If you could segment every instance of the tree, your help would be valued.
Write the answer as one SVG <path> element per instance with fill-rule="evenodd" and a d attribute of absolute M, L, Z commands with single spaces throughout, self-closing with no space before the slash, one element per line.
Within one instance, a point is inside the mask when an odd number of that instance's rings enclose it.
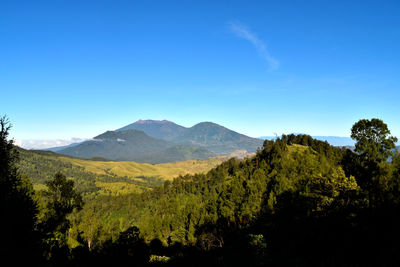
<path fill-rule="evenodd" d="M 388 163 L 388 159 L 393 156 L 393 150 L 397 141 L 397 138 L 390 135 L 390 131 L 385 123 L 379 119 L 374 118 L 370 120 L 363 119 L 354 124 L 351 130 L 351 137 L 356 141 L 355 148 L 356 155 L 354 164 L 353 171 L 358 179 L 358 182 L 368 195 L 368 203 L 369 207 L 375 206 L 384 200 L 382 194 L 387 191 L 387 182 L 390 177 L 390 167 Z"/>
<path fill-rule="evenodd" d="M 114 260 L 117 260 L 117 265 L 118 263 L 122 266 L 126 266 L 132 264 L 133 261 L 137 267 L 138 266 L 145 265 L 148 261 L 150 256 L 149 254 L 150 250 L 144 241 L 140 236 L 140 230 L 136 226 L 132 226 L 123 232 L 121 232 L 118 239 L 114 245 Z"/>
<path fill-rule="evenodd" d="M 380 162 L 387 161 L 389 157 L 393 156 L 393 150 L 397 141 L 397 137 L 390 136 L 390 131 L 387 125 L 383 121 L 379 119 L 374 118 L 370 120 L 364 119 L 360 120 L 352 126 L 351 133 L 351 138 L 356 140 L 355 151 L 360 154 L 360 155 L 364 161 L 371 161 Z"/>
<path fill-rule="evenodd" d="M 51 180 L 46 183 L 48 189 L 43 193 L 46 203 L 46 209 L 41 229 L 46 236 L 45 245 L 47 252 L 47 259 L 52 259 L 57 261 L 61 260 L 65 260 L 66 253 L 68 253 L 67 240 L 67 236 L 70 226 L 70 222 L 67 217 L 71 213 L 75 210 L 79 210 L 82 208 L 83 204 L 82 198 L 80 194 L 76 192 L 73 181 L 66 178 L 66 176 L 60 173 L 56 173 L 53 180 Z"/>
<path fill-rule="evenodd" d="M 83 233 L 82 238 L 83 236 L 86 240 L 88 249 L 90 250 L 94 247 L 98 246 L 100 242 L 102 231 L 104 231 L 101 224 L 100 223 L 95 212 L 95 208 L 90 208 L 83 210 L 82 221 L 79 228 L 83 229 Z M 101 240 L 104 241 L 106 240 Z"/>
<path fill-rule="evenodd" d="M 36 260 L 35 256 L 37 256 L 36 249 L 39 238 L 36 231 L 37 216 L 38 212 L 37 204 L 33 199 L 34 193 L 32 185 L 28 177 L 19 174 L 16 165 L 18 158 L 18 153 L 13 143 L 13 140 L 8 140 L 9 130 L 11 129 L 11 125 L 5 116 L 0 118 L 0 210 L 1 214 L 0 227 L 0 233 L 1 239 L 0 244 L 0 256 L 2 261 L 6 262 L 11 259 L 17 266 L 20 261 L 27 259 L 32 263 Z M 24 257 L 18 257 L 18 255 L 24 255 Z"/>

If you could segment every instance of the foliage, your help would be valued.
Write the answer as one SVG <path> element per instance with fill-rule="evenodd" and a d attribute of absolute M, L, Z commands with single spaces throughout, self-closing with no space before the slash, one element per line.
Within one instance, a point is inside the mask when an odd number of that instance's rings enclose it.
<path fill-rule="evenodd" d="M 388 157 L 393 156 L 393 150 L 397 141 L 397 137 L 390 136 L 390 131 L 387 126 L 382 120 L 374 118 L 370 120 L 363 119 L 354 124 L 351 131 L 351 137 L 357 141 L 355 145 L 355 151 L 359 153 L 363 160 L 368 161 L 382 162 L 387 161 Z"/>
<path fill-rule="evenodd" d="M 28 177 L 20 174 L 17 169 L 16 164 L 18 160 L 18 153 L 13 145 L 13 140 L 8 140 L 8 136 L 11 125 L 5 116 L 0 118 L 0 209 L 2 218 L 0 221 L 0 234 L 1 238 L 0 247 L 0 257 L 5 262 L 12 260 L 16 264 L 20 263 L 23 259 L 17 255 L 21 253 L 28 259 L 33 262 L 38 261 L 37 248 L 39 242 L 39 238 L 38 234 L 35 230 L 37 223 L 37 218 L 38 210 L 36 201 L 34 199 L 34 194 L 32 185 Z"/>
<path fill-rule="evenodd" d="M 203 161 L 193 160 L 181 162 L 160 164 L 153 165 L 149 164 L 132 162 L 123 162 L 91 160 L 86 160 L 69 157 L 47 151 L 37 151 L 18 149 L 21 159 L 18 163 L 19 171 L 27 175 L 31 178 L 34 185 L 44 184 L 53 177 L 55 173 L 60 172 L 74 181 L 78 191 L 85 194 L 118 194 L 114 188 L 125 185 L 126 193 L 139 192 L 158 185 L 161 185 L 163 180 L 170 180 L 181 174 L 205 172 L 225 160 L 225 158 L 213 158 Z"/>
<path fill-rule="evenodd" d="M 397 152 L 388 161 L 395 138 L 391 137 L 386 125 L 377 120 L 373 123 L 363 120 L 353 126 L 354 136 L 357 140 L 356 151 L 345 148 L 332 147 L 328 143 L 315 140 L 306 135 L 285 135 L 273 141 L 265 141 L 263 146 L 254 157 L 241 160 L 233 158 L 223 162 L 206 173 L 184 174 L 142 192 L 119 194 L 98 194 L 88 199 L 84 209 L 71 213 L 72 209 L 80 207 L 80 197 L 73 188 L 73 181 L 58 173 L 48 185 L 48 190 L 40 203 L 46 203 L 43 217 L 41 226 L 54 220 L 56 227 L 42 227 L 46 242 L 50 245 L 50 262 L 60 264 L 61 260 L 74 266 L 110 266 L 148 265 L 185 266 L 370 266 L 394 266 L 399 262 L 400 216 L 400 157 Z M 112 178 L 113 169 L 103 167 L 113 163 L 102 161 L 89 162 L 94 171 L 98 166 Z M 74 248 L 67 247 L 66 237 L 68 233 Z"/>
<path fill-rule="evenodd" d="M 83 203 L 81 195 L 75 191 L 73 180 L 68 180 L 62 173 L 56 173 L 53 179 L 47 182 L 46 181 L 47 190 L 42 192 L 42 200 L 45 204 L 41 221 L 39 228 L 43 236 L 43 246 L 46 259 L 57 262 L 65 258 L 68 253 L 68 249 L 67 240 L 68 232 L 71 226 L 67 216 L 75 210 L 79 210 L 82 209 Z"/>

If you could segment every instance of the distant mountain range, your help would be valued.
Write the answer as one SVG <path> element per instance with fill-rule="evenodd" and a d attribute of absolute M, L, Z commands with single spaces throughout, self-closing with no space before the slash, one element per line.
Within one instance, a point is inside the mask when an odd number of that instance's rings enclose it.
<path fill-rule="evenodd" d="M 113 160 L 121 160 L 141 162 L 156 163 L 172 162 L 186 160 L 197 159 L 201 160 L 220 155 L 228 155 L 236 151 L 246 151 L 251 154 L 263 145 L 263 140 L 246 136 L 211 122 L 203 122 L 187 128 L 166 120 L 161 121 L 153 120 L 140 120 L 136 122 L 120 128 L 115 131 L 108 131 L 95 137 L 91 140 L 76 144 L 72 144 L 67 147 L 49 149 L 58 153 L 81 158 L 91 158 L 98 157 Z"/>

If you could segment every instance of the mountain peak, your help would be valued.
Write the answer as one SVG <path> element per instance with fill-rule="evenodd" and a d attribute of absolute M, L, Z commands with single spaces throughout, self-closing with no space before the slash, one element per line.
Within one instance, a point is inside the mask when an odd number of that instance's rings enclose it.
<path fill-rule="evenodd" d="M 178 135 L 186 129 L 185 127 L 178 125 L 173 122 L 166 120 L 141 120 L 141 119 L 131 124 L 126 126 L 125 126 L 115 131 L 121 131 L 134 129 L 135 130 L 139 130 L 144 132 L 148 135 L 155 138 L 169 140 L 174 137 Z"/>
<path fill-rule="evenodd" d="M 199 126 L 214 126 L 226 128 L 218 124 L 213 122 L 205 121 L 206 122 L 202 122 L 198 123 L 192 127 Z"/>
<path fill-rule="evenodd" d="M 170 121 L 163 119 L 165 120 L 153 120 L 147 119 L 149 120 L 142 120 L 140 119 L 134 123 L 139 124 L 163 124 L 174 123 Z"/>

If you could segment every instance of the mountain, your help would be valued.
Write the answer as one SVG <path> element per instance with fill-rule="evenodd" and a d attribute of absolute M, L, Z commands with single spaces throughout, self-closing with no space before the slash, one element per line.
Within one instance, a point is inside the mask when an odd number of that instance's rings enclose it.
<path fill-rule="evenodd" d="M 204 160 L 216 156 L 214 153 L 199 147 L 191 145 L 177 145 L 168 141 L 154 138 L 147 135 L 142 131 L 134 130 L 125 130 L 123 131 L 109 131 L 97 136 L 92 140 L 81 143 L 74 146 L 59 150 L 58 153 L 81 158 L 99 158 L 124 161 L 133 161 L 141 163 L 150 163 L 154 164 L 161 163 L 174 162 L 188 160 Z"/>
<path fill-rule="evenodd" d="M 153 120 L 140 120 L 136 122 L 121 128 L 115 131 L 108 131 L 89 140 L 84 142 L 66 147 L 52 148 L 52 151 L 71 156 L 82 158 L 90 158 L 99 157 L 104 159 L 156 163 L 174 162 L 178 161 L 196 159 L 201 160 L 220 155 L 227 155 L 239 150 L 241 154 L 252 153 L 256 151 L 258 147 L 262 147 L 263 140 L 249 137 L 226 128 L 217 124 L 210 122 L 203 122 L 187 128 L 166 120 L 161 121 Z"/>
<path fill-rule="evenodd" d="M 101 157 L 103 158 L 115 160 L 129 160 L 134 161 L 140 158 L 143 154 L 156 153 L 174 145 L 166 140 L 156 139 L 147 135 L 143 131 L 131 130 L 127 130 L 125 131 L 109 131 L 97 136 L 92 140 L 84 142 L 73 147 L 71 147 L 58 151 L 59 153 L 76 157 L 83 158 Z"/>
<path fill-rule="evenodd" d="M 145 132 L 148 135 L 154 138 L 168 140 L 170 140 L 182 133 L 188 128 L 184 127 L 167 120 L 140 120 L 136 122 L 128 125 L 116 130 L 116 131 L 133 130 L 137 130 Z"/>
<path fill-rule="evenodd" d="M 258 147 L 262 147 L 263 140 L 249 137 L 226 128 L 217 124 L 210 122 L 201 122 L 185 130 L 171 140 L 177 143 L 193 145 L 203 147 L 217 154 L 227 154 L 237 150 L 245 150 L 248 152 L 256 152 Z"/>

